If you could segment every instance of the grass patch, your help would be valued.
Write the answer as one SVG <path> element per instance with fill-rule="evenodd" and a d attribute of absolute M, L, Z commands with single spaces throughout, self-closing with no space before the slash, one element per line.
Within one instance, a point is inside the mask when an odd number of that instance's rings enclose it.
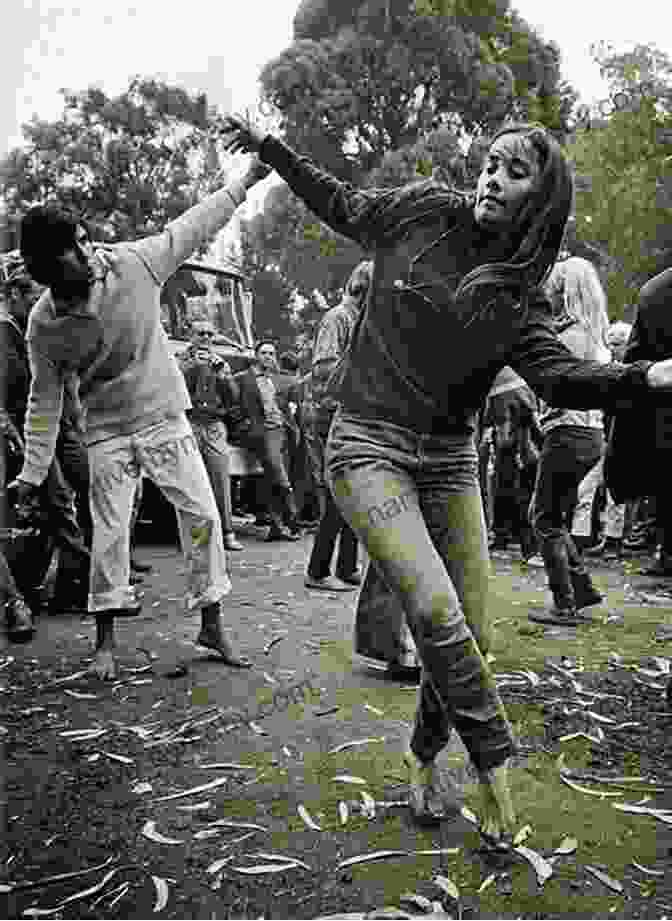
<path fill-rule="evenodd" d="M 329 689 L 329 701 L 339 708 L 314 736 L 316 746 L 291 768 L 298 781 L 296 797 L 270 804 L 270 815 L 287 823 L 272 835 L 273 850 L 300 855 L 315 868 L 314 886 L 333 884 L 335 867 L 342 856 L 388 849 L 420 850 L 449 846 L 461 847 L 457 857 L 404 858 L 355 866 L 346 871 L 360 891 L 380 905 L 396 905 L 404 892 L 417 892 L 436 899 L 441 895 L 430 879 L 439 872 L 455 881 L 474 917 L 563 918 L 623 916 L 627 902 L 584 874 L 584 864 L 603 865 L 609 875 L 627 885 L 627 865 L 633 860 L 645 865 L 655 864 L 661 854 L 655 820 L 616 811 L 611 800 L 577 793 L 561 782 L 556 756 L 540 750 L 511 770 L 511 784 L 520 824 L 531 824 L 533 831 L 526 844 L 538 851 L 551 852 L 567 835 L 579 839 L 577 854 L 561 858 L 543 889 L 538 888 L 534 871 L 526 862 L 516 863 L 511 870 L 513 896 L 501 895 L 494 884 L 478 896 L 478 888 L 491 871 L 473 854 L 479 843 L 477 834 L 460 818 L 433 831 L 413 827 L 405 814 L 391 809 L 373 821 L 352 813 L 345 828 L 339 823 L 338 800 L 359 800 L 359 790 L 365 790 L 377 800 L 406 798 L 400 752 L 416 710 L 416 693 L 396 684 L 380 680 L 365 690 L 347 686 L 353 657 L 350 639 L 321 643 L 319 681 Z M 594 625 L 577 629 L 575 638 L 555 638 L 527 621 L 528 606 L 542 603 L 538 586 L 522 584 L 513 589 L 511 576 L 499 575 L 492 580 L 490 611 L 494 627 L 494 672 L 505 672 L 528 668 L 542 673 L 547 658 L 565 655 L 582 660 L 586 672 L 606 671 L 610 653 L 618 653 L 629 665 L 652 653 L 655 628 L 672 620 L 670 609 L 623 606 L 623 592 L 609 588 L 608 608 L 624 612 L 626 625 L 606 624 L 606 615 L 599 614 Z M 533 742 L 543 736 L 544 713 L 540 702 L 507 702 L 508 714 L 517 735 Z M 567 768 L 586 768 L 594 754 L 590 742 L 578 739 L 561 744 Z M 253 754 L 249 760 L 267 773 L 259 784 L 287 783 L 287 776 L 270 763 L 270 755 Z M 328 755 L 334 736 L 343 741 L 383 736 L 388 740 Z M 298 796 L 324 831 L 310 833 L 297 813 Z M 255 805 L 241 799 L 227 804 L 241 818 L 252 817 Z M 625 755 L 624 774 L 640 774 L 640 756 L 633 751 Z M 349 774 L 366 779 L 366 787 L 332 782 L 336 774 Z M 464 788 L 465 804 L 478 811 L 477 788 L 471 783 Z M 289 712 L 297 720 L 309 714 L 309 707 L 295 704 Z M 273 688 L 261 691 L 258 700 L 271 700 Z M 625 791 L 622 800 L 635 800 L 638 795 Z M 382 712 L 381 717 L 364 708 L 364 703 Z M 351 911 L 359 907 L 354 890 Z M 316 706 L 315 699 L 306 698 L 306 705 Z M 646 881 L 653 894 L 656 882 Z"/>

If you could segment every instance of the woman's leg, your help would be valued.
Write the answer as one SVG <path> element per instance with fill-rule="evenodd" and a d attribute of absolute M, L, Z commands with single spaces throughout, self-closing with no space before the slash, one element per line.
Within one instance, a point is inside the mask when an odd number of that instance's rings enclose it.
<path fill-rule="evenodd" d="M 463 567 L 465 553 L 471 558 L 476 543 L 481 550 L 483 538 L 473 539 L 472 522 L 482 523 L 482 510 L 472 511 L 481 501 L 477 490 L 470 497 L 444 497 L 432 501 L 432 517 L 443 522 L 444 533 L 433 539 L 421 508 L 417 485 L 403 462 L 404 454 L 379 443 L 370 450 L 349 444 L 347 424 L 332 431 L 329 462 L 331 485 L 339 507 L 404 608 L 425 670 L 415 732 L 411 743 L 414 756 L 424 764 L 430 763 L 447 741 L 453 726 L 457 729 L 478 771 L 485 779 L 490 799 L 487 825 L 500 835 L 515 821 L 501 773 L 496 777 L 491 772 L 504 767 L 515 746 L 497 689 L 464 612 L 447 567 Z M 481 610 L 481 595 L 474 583 L 476 573 L 487 561 L 487 553 L 473 569 L 468 566 L 462 577 L 462 589 L 470 610 Z M 405 454 L 406 459 L 414 457 L 412 449 Z M 443 558 L 436 544 L 442 547 L 447 559 Z M 480 625 L 486 643 L 485 623 Z M 387 453 L 387 459 L 374 456 Z"/>

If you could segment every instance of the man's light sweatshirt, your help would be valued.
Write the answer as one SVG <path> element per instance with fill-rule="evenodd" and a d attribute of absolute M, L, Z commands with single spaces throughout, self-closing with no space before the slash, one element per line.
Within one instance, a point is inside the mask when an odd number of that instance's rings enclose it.
<path fill-rule="evenodd" d="M 49 290 L 41 297 L 31 312 L 27 333 L 32 379 L 25 429 L 25 457 L 20 479 L 38 486 L 46 477 L 55 449 L 63 403 L 64 387 L 77 375 L 80 398 L 86 414 L 85 440 L 89 444 L 137 432 L 168 417 L 176 416 L 192 406 L 179 366 L 170 351 L 168 337 L 161 323 L 160 294 L 162 285 L 196 249 L 210 240 L 228 221 L 245 198 L 245 187 L 239 181 L 205 199 L 166 226 L 162 233 L 129 243 L 106 246 L 97 268 L 102 270 L 83 312 L 68 315 L 58 314 Z"/>

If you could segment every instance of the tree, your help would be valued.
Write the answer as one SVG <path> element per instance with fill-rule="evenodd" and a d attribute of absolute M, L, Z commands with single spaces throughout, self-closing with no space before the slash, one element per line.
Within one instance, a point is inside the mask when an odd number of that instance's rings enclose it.
<path fill-rule="evenodd" d="M 135 78 L 124 93 L 112 98 L 94 86 L 78 93 L 63 90 L 64 108 L 62 116 L 53 123 L 35 118 L 23 127 L 25 146 L 11 150 L 0 165 L 0 191 L 8 209 L 10 220 L 16 221 L 30 204 L 56 198 L 86 217 L 103 240 L 130 239 L 158 230 L 192 204 L 196 194 L 207 190 L 220 165 L 219 152 L 214 140 L 220 119 L 208 106 L 205 95 L 192 96 L 183 89 L 151 79 Z"/>
<path fill-rule="evenodd" d="M 579 128 L 567 149 L 581 180 L 577 186 L 575 234 L 578 243 L 588 244 L 604 263 L 611 316 L 621 317 L 626 307 L 635 303 L 637 291 L 648 277 L 672 262 L 672 62 L 653 46 L 637 46 L 632 52 L 620 53 L 605 47 L 595 49 L 595 55 L 609 81 L 611 98 L 597 108 L 593 118 Z"/>

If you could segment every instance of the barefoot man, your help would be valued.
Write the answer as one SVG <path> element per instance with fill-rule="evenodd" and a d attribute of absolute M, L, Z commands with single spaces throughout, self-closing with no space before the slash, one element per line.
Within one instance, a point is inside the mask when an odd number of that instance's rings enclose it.
<path fill-rule="evenodd" d="M 254 159 L 244 177 L 211 195 L 165 227 L 162 233 L 125 244 L 117 244 L 92 251 L 83 223 L 56 205 L 35 206 L 22 218 L 20 250 L 31 277 L 48 288 L 32 310 L 27 331 L 32 379 L 25 429 L 25 462 L 14 485 L 20 503 L 27 503 L 48 472 L 54 453 L 65 387 L 79 402 L 89 455 L 93 545 L 88 610 L 96 616 L 97 635 L 94 671 L 105 680 L 115 677 L 114 618 L 138 615 L 140 607 L 129 584 L 131 511 L 138 478 L 143 475 L 154 481 L 177 511 L 182 548 L 188 564 L 187 609 L 201 608 L 202 621 L 197 643 L 219 653 L 226 665 L 249 668 L 250 662 L 235 655 L 227 639 L 220 605 L 231 588 L 220 519 L 208 475 L 184 412 L 192 407 L 182 373 L 171 354 L 160 311 L 160 287 L 192 253 L 225 226 L 251 186 L 270 171 Z"/>

